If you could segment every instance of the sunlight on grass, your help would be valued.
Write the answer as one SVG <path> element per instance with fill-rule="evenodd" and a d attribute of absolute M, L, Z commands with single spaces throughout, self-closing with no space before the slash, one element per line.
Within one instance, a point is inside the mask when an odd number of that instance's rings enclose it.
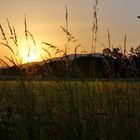
<path fill-rule="evenodd" d="M 24 63 L 33 62 L 41 61 L 40 60 L 39 58 L 41 57 L 39 57 L 41 52 L 40 52 L 39 48 L 36 48 L 38 47 L 29 42 L 28 44 L 24 42 L 22 42 L 20 46 L 21 46 L 19 50 L 20 56 L 22 58 L 22 62 Z"/>

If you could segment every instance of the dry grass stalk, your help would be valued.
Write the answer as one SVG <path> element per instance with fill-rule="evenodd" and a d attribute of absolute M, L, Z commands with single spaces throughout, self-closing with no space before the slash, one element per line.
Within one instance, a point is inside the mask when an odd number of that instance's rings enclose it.
<path fill-rule="evenodd" d="M 71 42 L 71 43 L 77 43 L 77 45 L 75 46 L 74 51 L 77 54 L 77 50 L 81 46 L 82 46 L 81 43 L 78 43 L 78 40 L 68 30 L 61 26 L 59 27 L 64 31 L 64 33 L 66 33 L 66 35 L 68 35 L 69 44 Z M 69 49 L 67 48 L 67 46 L 65 47 L 65 50 Z M 77 46 L 78 46 L 78 47 Z M 66 51 L 65 52 L 66 52 Z M 67 54 L 67 53 L 66 54 Z"/>
<path fill-rule="evenodd" d="M 0 59 L 0 63 L 3 68 L 5 67 L 9 68 L 10 67 L 4 60 Z"/>
<path fill-rule="evenodd" d="M 6 42 L 7 43 L 0 42 L 0 44 L 8 48 L 12 54 L 11 58 L 10 58 L 6 56 L 4 57 L 7 59 L 13 64 L 17 66 L 19 65 L 19 62 L 16 54 L 12 47 L 13 46 L 10 46 L 5 33 L 2 27 L 2 25 L 0 25 L 1 33 L 3 37 Z M 7 20 L 8 26 L 10 31 L 11 37 L 9 38 L 13 40 L 15 45 L 16 45 L 18 51 L 17 35 L 16 37 L 16 34 L 14 26 L 13 29 L 12 29 L 8 19 Z M 15 58 L 12 57 L 13 55 L 14 57 Z"/>
<path fill-rule="evenodd" d="M 26 41 L 28 38 L 27 25 L 26 16 L 24 16 L 24 21 L 25 33 Z"/>
<path fill-rule="evenodd" d="M 96 44 L 97 40 L 98 26 L 98 22 L 97 13 L 98 7 L 97 9 L 98 1 L 99 0 L 94 0 L 93 3 L 93 19 L 92 32 L 92 40 L 91 49 L 91 53 L 95 52 L 94 53 L 96 52 Z"/>
<path fill-rule="evenodd" d="M 127 36 L 125 34 L 124 41 L 124 56 L 126 53 L 126 42 Z"/>
<path fill-rule="evenodd" d="M 73 35 L 66 29 L 64 27 L 60 26 L 60 27 L 64 32 L 64 34 L 65 32 L 68 37 L 68 41 L 71 42 L 77 42 L 77 41 Z"/>
<path fill-rule="evenodd" d="M 10 39 L 12 39 L 16 47 L 16 54 L 14 51 L 14 59 L 11 60 L 16 62 L 13 62 L 18 66 L 20 66 L 22 63 L 22 58 L 20 57 L 19 48 L 17 36 L 15 27 L 10 25 L 10 23 L 7 17 L 7 22 L 10 32 L 11 36 Z"/>
<path fill-rule="evenodd" d="M 14 42 L 17 47 L 18 50 L 18 42 L 16 32 L 15 27 L 13 25 L 13 30 Z"/>
<path fill-rule="evenodd" d="M 109 29 L 107 30 L 108 36 L 108 43 L 109 47 L 107 48 L 111 49 L 111 45 L 110 34 Z"/>
<path fill-rule="evenodd" d="M 77 49 L 82 45 L 80 44 L 76 46 L 74 50 L 75 54 L 75 58 L 77 58 Z"/>
<path fill-rule="evenodd" d="M 18 66 L 19 68 L 22 63 L 22 59 L 19 52 L 19 48 L 17 36 L 16 31 L 14 26 L 11 26 L 10 22 L 9 21 L 7 17 L 7 22 L 10 33 L 10 39 L 12 39 L 14 43 L 14 46 L 11 45 L 8 41 L 5 33 L 1 24 L 0 23 L 0 28 L 3 39 L 6 43 L 0 42 L 0 44 L 8 48 L 12 54 L 10 57 L 7 57 L 6 55 L 6 60 L 7 58 L 9 62 L 10 61 L 12 64 Z M 27 23 L 26 18 L 24 15 L 24 19 L 25 33 L 26 41 L 28 41 L 29 36 L 32 41 L 33 41 L 34 45 L 35 47 L 36 45 L 36 43 L 34 38 L 32 34 L 31 35 L 31 31 L 30 33 L 27 28 Z M 29 57 L 31 53 L 31 45 L 27 45 L 29 46 L 29 51 L 27 52 L 28 56 Z M 15 46 L 16 48 L 16 50 L 12 48 Z"/>
<path fill-rule="evenodd" d="M 12 39 L 16 47 L 16 52 L 17 50 L 16 55 L 18 58 L 19 60 L 20 58 L 19 52 L 19 48 L 18 41 L 16 31 L 14 26 L 11 26 L 9 21 L 7 17 L 7 22 L 10 33 L 11 37 L 10 35 L 10 39 Z"/>
<path fill-rule="evenodd" d="M 56 49 L 58 47 L 49 43 L 43 42 L 41 43 L 44 44 L 48 46 L 53 49 Z"/>
<path fill-rule="evenodd" d="M 65 9 L 65 14 L 66 26 L 66 30 L 69 31 L 68 18 L 68 9 L 66 4 Z M 67 42 L 67 50 L 66 48 L 67 52 L 64 53 L 69 54 L 69 40 L 70 42 L 69 37 L 70 34 L 66 34 Z"/>
<path fill-rule="evenodd" d="M 27 21 L 26 16 L 24 16 L 24 20 L 25 32 L 26 42 L 30 36 L 31 41 L 32 40 L 34 44 L 35 47 L 36 45 L 36 43 L 33 35 L 29 30 L 28 32 Z"/>
<path fill-rule="evenodd" d="M 31 47 L 29 45 L 28 53 L 27 57 L 28 56 L 29 59 L 31 51 Z"/>
<path fill-rule="evenodd" d="M 69 29 L 68 22 L 68 10 L 67 6 L 65 6 L 66 18 L 65 16 L 66 20 L 66 29 L 68 30 Z"/>
<path fill-rule="evenodd" d="M 4 43 L 0 42 L 1 45 L 5 46 L 11 51 L 14 56 L 15 54 L 12 48 L 8 45 Z"/>
<path fill-rule="evenodd" d="M 78 45 L 76 44 L 75 49 L 74 47 L 74 52 L 77 53 L 77 48 L 81 46 L 81 44 L 77 42 L 79 41 L 76 39 L 75 38 L 69 31 L 69 27 L 68 20 L 69 22 L 68 17 L 68 9 L 66 4 L 65 9 L 65 15 L 66 27 L 60 26 L 60 27 L 66 35 L 67 41 L 67 45 L 65 45 L 65 50 L 60 50 L 59 48 L 57 52 L 59 52 L 57 53 L 64 52 L 64 56 L 66 56 L 67 57 L 66 60 L 68 58 L 70 46 L 70 42 L 71 43 L 78 43 Z"/>
<path fill-rule="evenodd" d="M 51 56 L 50 52 L 46 49 L 45 48 L 41 48 L 49 55 L 50 61 L 52 59 Z"/>
<path fill-rule="evenodd" d="M 49 59 L 49 58 L 45 56 L 45 57 L 40 54 L 41 59 L 42 59 L 45 64 L 48 64 L 46 60 L 50 60 L 51 63 L 51 59 Z"/>
<path fill-rule="evenodd" d="M 0 28 L 3 38 L 3 39 L 6 43 L 8 46 L 8 41 L 6 37 L 6 35 L 1 24 L 0 23 Z"/>
<path fill-rule="evenodd" d="M 31 32 L 27 31 L 27 35 L 28 33 L 29 35 L 30 36 L 32 41 L 33 41 L 35 47 L 36 45 L 36 43 L 34 37 Z"/>
<path fill-rule="evenodd" d="M 20 53 L 19 48 L 18 41 L 16 31 L 14 25 L 13 28 L 13 40 L 16 47 L 16 55 L 15 59 L 17 60 L 15 60 L 19 66 L 20 65 L 22 64 L 22 60 L 20 56 L 20 55 L 19 51 Z"/>
<path fill-rule="evenodd" d="M 55 55 L 58 54 L 63 53 L 63 57 L 65 55 L 65 51 L 63 49 L 59 49 L 57 46 L 44 42 L 41 43 L 44 44 L 48 46 L 52 49 L 55 50 Z M 49 56 L 51 56 L 49 52 L 49 51 L 44 48 L 41 48 L 46 52 L 47 52 Z M 51 57 L 50 58 L 51 60 Z"/>
<path fill-rule="evenodd" d="M 6 59 L 10 61 L 13 65 L 18 67 L 20 65 L 17 65 L 13 57 L 11 55 L 11 58 L 10 58 L 6 56 L 5 57 Z"/>
<path fill-rule="evenodd" d="M 11 37 L 13 37 L 13 31 L 9 21 L 7 17 L 6 21 L 7 20 L 8 27 L 10 31 Z"/>

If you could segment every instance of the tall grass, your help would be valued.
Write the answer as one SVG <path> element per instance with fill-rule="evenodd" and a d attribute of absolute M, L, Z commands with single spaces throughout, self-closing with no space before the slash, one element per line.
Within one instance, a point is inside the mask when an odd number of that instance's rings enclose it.
<path fill-rule="evenodd" d="M 97 40 L 98 26 L 98 19 L 97 14 L 98 6 L 97 8 L 98 4 L 98 0 L 94 0 L 93 3 L 93 19 L 92 32 L 91 48 L 91 53 L 96 53 L 96 46 Z"/>
<path fill-rule="evenodd" d="M 0 81 L 0 140 L 67 140 L 119 140 L 117 139 L 124 140 L 124 139 L 131 140 L 140 140 L 140 123 L 139 119 L 140 115 L 139 107 L 140 103 L 140 83 L 136 81 L 97 81 L 70 81 L 70 78 L 66 81 L 45 81 L 25 80 L 12 81 Z M 8 27 L 10 32 L 10 36 L 17 49 L 15 52 L 10 45 L 2 25 L 0 25 L 0 28 L 3 40 L 0 44 L 10 49 L 11 57 L 5 57 L 15 65 L 18 66 L 22 63 L 19 53 L 19 46 L 15 28 L 11 26 L 7 18 Z M 69 64 L 69 60 L 68 58 L 70 43 L 78 43 L 74 49 L 76 58 L 77 50 L 81 45 L 69 31 L 68 20 L 68 11 L 66 6 L 66 27 L 60 27 L 67 36 L 67 50 L 60 49 L 56 46 L 49 43 L 43 42 L 41 43 L 51 48 L 57 53 L 62 54 Z M 98 27 L 97 13 L 98 7 L 97 9 L 98 0 L 93 3 L 93 19 L 92 36 L 91 53 L 96 52 L 96 46 Z M 28 31 L 28 27 L 26 17 L 24 16 L 25 36 L 27 44 L 30 38 L 35 46 L 37 46 L 33 35 Z M 49 51 L 44 46 L 43 49 L 49 57 L 50 62 L 52 57 Z M 110 34 L 108 30 L 108 36 L 109 48 L 111 47 L 110 40 Z M 29 57 L 30 54 L 30 46 L 27 53 Z M 126 48 L 126 37 L 124 43 L 124 48 Z M 95 70 L 93 67 L 91 67 L 92 74 Z M 4 65 L 8 63 L 1 61 Z M 45 63 L 45 58 L 41 56 L 44 61 Z"/>
<path fill-rule="evenodd" d="M 116 82 L 108 81 L 95 81 L 97 82 L 89 81 L 49 81 L 51 82 L 43 81 L 12 81 L 14 82 L 3 81 L 0 85 L 0 101 L 0 136 L 2 140 L 9 139 L 16 140 L 14 139 L 31 140 L 40 140 L 53 139 L 57 140 L 74 139 L 79 140 L 91 139 L 114 140 L 135 139 L 139 139 L 140 126 L 139 119 L 140 113 L 139 108 L 140 102 L 139 91 L 139 82 L 115 81 Z M 9 89 L 6 88 L 9 86 Z"/>
<path fill-rule="evenodd" d="M 108 48 L 111 49 L 111 43 L 110 34 L 109 30 L 107 30 L 108 36 Z"/>
<path fill-rule="evenodd" d="M 0 45 L 5 47 L 8 48 L 9 52 L 9 55 L 5 56 L 5 61 L 4 58 L 1 62 L 6 66 L 13 65 L 19 68 L 20 68 L 23 63 L 23 59 L 20 53 L 20 49 L 19 42 L 15 27 L 10 24 L 9 19 L 6 19 L 8 27 L 9 33 L 10 33 L 9 35 L 7 34 L 6 33 L 1 23 L 0 25 L 0 29 L 2 37 L 2 42 L 1 40 Z M 25 33 L 25 37 L 26 41 L 25 42 L 28 47 L 28 51 L 26 52 L 28 57 L 30 57 L 31 53 L 31 45 L 29 41 L 32 41 L 33 45 L 36 46 L 36 42 L 33 35 L 32 34 L 28 29 L 27 23 L 26 16 L 24 16 L 24 22 L 25 30 L 24 28 Z M 10 62 L 11 64 L 8 63 Z"/>
<path fill-rule="evenodd" d="M 127 36 L 125 34 L 124 41 L 124 55 L 126 55 L 126 42 Z"/>

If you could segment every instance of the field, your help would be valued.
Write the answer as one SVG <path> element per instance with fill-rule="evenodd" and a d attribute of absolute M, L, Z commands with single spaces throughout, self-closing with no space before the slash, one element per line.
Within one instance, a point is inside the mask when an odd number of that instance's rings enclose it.
<path fill-rule="evenodd" d="M 33 26 L 32 31 L 24 14 L 24 36 L 21 30 L 15 28 L 7 17 L 5 24 L 0 23 L 0 44 L 1 48 L 0 61 L 0 140 L 140 140 L 140 51 L 140 45 L 134 46 L 133 43 L 139 43 L 134 39 L 138 39 L 137 29 L 139 28 L 137 22 L 135 22 L 134 15 L 139 13 L 133 13 L 134 9 L 133 4 L 125 6 L 125 3 L 113 4 L 111 8 L 111 1 L 103 6 L 102 16 L 103 21 L 98 20 L 98 0 L 92 0 L 91 7 L 87 7 L 85 11 L 83 8 L 87 6 L 81 1 L 76 1 L 73 6 L 65 1 L 63 4 L 65 5 L 65 23 L 62 25 L 63 19 L 59 20 L 59 15 L 61 11 L 60 5 L 60 1 L 53 2 L 51 7 L 51 2 L 44 1 L 33 2 L 31 6 L 30 2 L 19 5 L 17 1 L 13 2 L 9 9 L 9 3 L 6 1 L 7 8 L 2 6 L 1 9 L 9 11 L 12 13 L 16 13 L 20 16 L 20 12 L 24 6 L 24 11 L 21 12 L 34 16 L 29 18 Z M 123 27 L 128 31 L 130 30 L 133 37 L 129 37 L 131 40 L 127 44 L 127 35 L 125 34 L 123 41 L 117 41 L 120 36 L 119 27 L 124 35 Z M 53 25 L 57 25 L 62 30 L 63 36 L 55 31 Z M 68 11 L 73 7 L 76 10 L 74 14 L 76 17 L 71 18 L 71 12 Z M 15 23 L 18 16 L 7 14 L 14 19 Z M 37 34 L 38 39 L 32 34 L 38 31 L 43 35 Z M 108 14 L 113 9 L 112 16 L 106 15 L 106 10 Z M 109 27 L 115 27 L 115 30 L 110 32 Z M 107 43 L 104 39 L 106 38 L 101 36 L 106 34 L 107 36 Z M 132 9 L 129 18 L 126 14 L 130 12 L 130 8 Z M 18 5 L 12 11 L 11 7 L 15 5 Z M 108 21 L 106 19 L 114 17 L 116 18 Z M 116 38 L 116 41 L 112 34 L 114 31 Z M 119 13 L 125 16 L 120 18 Z M 21 27 L 18 20 L 17 24 L 21 29 Z M 106 28 L 107 34 L 102 29 Z M 74 36 L 80 36 L 79 40 Z M 105 5 L 109 6 L 105 10 Z M 129 8 L 127 13 L 125 8 Z M 115 9 L 117 9 L 117 13 L 115 15 Z M 42 36 L 43 41 L 39 41 Z M 30 9 L 34 7 L 35 11 Z M 91 23 L 88 22 L 90 17 Z M 72 21 L 73 25 L 68 22 Z M 120 9 L 124 5 L 124 9 Z M 18 13 L 16 9 L 20 9 Z M 101 30 L 98 26 L 101 25 Z M 50 36 L 47 35 L 50 31 Z M 88 9 L 90 13 L 87 13 Z"/>
<path fill-rule="evenodd" d="M 140 104 L 140 82 L 135 80 L 117 80 L 113 81 L 109 80 L 83 81 L 65 81 L 59 80 L 55 81 L 31 80 L 1 80 L 0 83 L 0 139 L 3 140 L 69 140 L 117 140 L 135 140 L 140 139 L 140 110 L 139 108 Z"/>

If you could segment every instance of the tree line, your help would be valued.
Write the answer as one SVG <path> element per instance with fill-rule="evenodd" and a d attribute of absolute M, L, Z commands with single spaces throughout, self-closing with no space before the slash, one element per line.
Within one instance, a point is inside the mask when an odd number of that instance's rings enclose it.
<path fill-rule="evenodd" d="M 42 65 L 38 64 L 34 64 L 30 65 L 25 68 L 14 66 L 6 68 L 1 68 L 0 72 L 1 76 L 34 76 L 38 77 L 59 78 L 104 78 L 108 79 L 115 78 L 140 78 L 140 44 L 136 49 L 132 48 L 131 49 L 129 53 L 127 55 L 121 52 L 119 48 L 112 48 L 114 49 L 107 48 L 103 49 L 102 53 L 97 56 L 93 54 L 82 55 L 77 57 L 77 55 L 75 55 L 74 59 L 69 59 L 69 58 L 68 54 L 58 60 L 53 60 L 45 61 L 44 60 Z"/>

